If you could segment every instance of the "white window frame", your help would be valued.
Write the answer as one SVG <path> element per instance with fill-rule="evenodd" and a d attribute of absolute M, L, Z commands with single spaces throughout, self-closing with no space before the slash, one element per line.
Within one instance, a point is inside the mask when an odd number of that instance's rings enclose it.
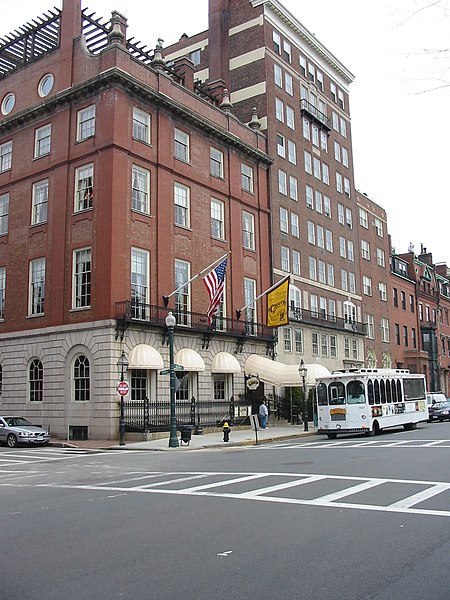
<path fill-rule="evenodd" d="M 174 158 L 183 162 L 188 163 L 190 162 L 190 135 L 186 132 L 174 126 Z"/>
<path fill-rule="evenodd" d="M 46 155 L 50 154 L 51 148 L 51 133 L 52 127 L 50 123 L 35 130 L 34 157 L 35 158 L 39 158 Z"/>
<path fill-rule="evenodd" d="M 29 283 L 28 306 L 28 316 L 35 316 L 44 314 L 45 300 L 45 282 L 46 260 L 44 256 L 30 261 L 29 266 Z"/>
<path fill-rule="evenodd" d="M 72 273 L 72 309 L 83 309 L 90 308 L 91 304 L 92 280 L 92 249 L 88 247 L 73 250 Z"/>
<path fill-rule="evenodd" d="M 150 114 L 141 109 L 137 107 L 133 107 L 133 114 L 132 135 L 133 139 L 147 144 L 151 144 L 151 118 Z"/>
<path fill-rule="evenodd" d="M 38 225 L 47 222 L 48 214 L 48 205 L 49 183 L 48 179 L 33 183 L 32 194 L 32 206 L 31 225 Z"/>
<path fill-rule="evenodd" d="M 74 212 L 79 212 L 91 209 L 92 208 L 94 177 L 94 164 L 92 163 L 76 168 L 75 172 L 75 187 L 74 208 Z"/>
<path fill-rule="evenodd" d="M 247 250 L 255 250 L 255 219 L 253 214 L 246 211 L 242 211 L 242 220 L 243 242 L 243 248 Z"/>
<path fill-rule="evenodd" d="M 132 165 L 132 210 L 145 214 L 150 214 L 150 171 L 137 165 Z"/>
<path fill-rule="evenodd" d="M 289 233 L 289 220 L 288 211 L 285 207 L 280 207 L 279 211 L 280 227 L 280 231 L 283 233 Z"/>
<path fill-rule="evenodd" d="M 90 138 L 95 136 L 96 124 L 96 108 L 95 104 L 78 111 L 77 116 L 77 141 L 79 142 Z"/>
<path fill-rule="evenodd" d="M 190 227 L 190 188 L 175 181 L 174 186 L 174 224 L 177 226 L 189 229 Z"/>
<path fill-rule="evenodd" d="M 10 196 L 8 192 L 0 194 L 0 235 L 5 235 L 8 233 L 9 215 L 9 202 Z"/>
<path fill-rule="evenodd" d="M 243 190 L 249 193 L 253 193 L 254 188 L 253 177 L 253 168 L 245 163 L 241 163 L 241 185 Z"/>
<path fill-rule="evenodd" d="M 211 198 L 211 237 L 215 239 L 224 240 L 225 238 L 225 223 L 224 218 L 225 210 L 225 206 L 224 202 L 220 200 L 215 198 Z"/>
<path fill-rule="evenodd" d="M 220 179 L 224 179 L 224 156 L 223 152 L 211 146 L 210 149 L 210 172 L 211 176 L 216 177 Z"/>
<path fill-rule="evenodd" d="M 12 151 L 13 145 L 11 140 L 0 145 L 0 172 L 4 172 L 10 170 L 12 166 Z"/>

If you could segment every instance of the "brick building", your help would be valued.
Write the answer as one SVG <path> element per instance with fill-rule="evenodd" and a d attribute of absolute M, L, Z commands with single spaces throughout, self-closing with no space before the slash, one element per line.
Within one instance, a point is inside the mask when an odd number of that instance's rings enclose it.
<path fill-rule="evenodd" d="M 387 218 L 385 210 L 362 193 L 356 191 L 357 205 L 357 214 L 356 218 L 359 235 L 358 251 L 360 256 L 361 274 L 361 285 L 363 301 L 363 320 L 366 328 L 365 349 L 365 365 L 370 368 L 390 368 L 392 364 L 389 308 L 390 246 L 387 223 Z"/>
<path fill-rule="evenodd" d="M 248 303 L 270 285 L 269 249 L 268 159 L 265 136 L 256 129 L 242 124 L 230 113 L 226 95 L 194 82 L 192 62 L 181 58 L 167 66 L 158 47 L 154 52 L 127 39 L 127 20 L 116 11 L 106 23 L 81 8 L 81 0 L 64 0 L 62 11 L 55 9 L 0 42 L 0 411 L 20 413 L 48 427 L 57 436 L 116 437 L 118 424 L 117 361 L 123 349 L 129 360 L 128 378 L 133 399 L 169 397 L 168 377 L 158 373 L 169 362 L 165 318 L 170 309 L 176 315 L 175 360 L 185 368 L 178 392 L 179 400 L 228 399 L 244 390 L 243 364 L 250 353 L 264 354 L 273 347 L 272 331 L 263 326 L 266 316 L 262 301 L 256 302 L 241 321 L 233 318 L 236 309 Z M 206 316 L 209 300 L 201 278 L 190 279 L 224 255 L 229 255 L 224 298 L 214 325 L 209 328 Z M 162 299 L 176 289 L 166 307 Z"/>
<path fill-rule="evenodd" d="M 364 363 L 364 326 L 362 320 L 362 296 L 357 225 L 357 201 L 354 185 L 348 87 L 354 76 L 327 48 L 278 2 L 242 0 L 209 0 L 209 30 L 190 37 L 183 35 L 178 43 L 165 49 L 164 54 L 169 61 L 189 56 L 195 64 L 197 79 L 229 89 L 233 113 L 246 123 L 250 112 L 268 138 L 268 154 L 274 159 L 270 180 L 272 247 L 272 270 L 274 283 L 291 272 L 290 307 L 290 324 L 278 331 L 277 359 L 295 365 L 303 358 L 306 363 L 320 363 L 331 369 L 360 366 Z"/>

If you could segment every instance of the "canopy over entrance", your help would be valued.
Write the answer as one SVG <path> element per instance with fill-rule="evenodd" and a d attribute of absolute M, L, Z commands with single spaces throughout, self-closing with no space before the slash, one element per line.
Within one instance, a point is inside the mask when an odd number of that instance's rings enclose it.
<path fill-rule="evenodd" d="M 302 384 L 302 379 L 299 374 L 299 365 L 287 365 L 283 363 L 273 361 L 264 357 L 257 355 L 250 355 L 247 360 L 245 366 L 245 375 L 250 376 L 258 376 L 262 382 L 275 386 L 283 386 L 285 387 L 298 386 Z M 324 377 L 330 375 L 330 371 L 324 366 L 320 364 L 313 363 L 304 365 L 307 369 L 306 384 L 309 386 L 313 386 L 317 377 Z"/>

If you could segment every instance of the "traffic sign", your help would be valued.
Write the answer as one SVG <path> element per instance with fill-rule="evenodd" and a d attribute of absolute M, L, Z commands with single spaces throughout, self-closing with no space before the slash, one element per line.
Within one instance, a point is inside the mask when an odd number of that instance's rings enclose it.
<path fill-rule="evenodd" d="M 118 383 L 117 388 L 119 395 L 124 396 L 128 394 L 129 390 L 129 385 L 126 381 L 122 381 Z"/>

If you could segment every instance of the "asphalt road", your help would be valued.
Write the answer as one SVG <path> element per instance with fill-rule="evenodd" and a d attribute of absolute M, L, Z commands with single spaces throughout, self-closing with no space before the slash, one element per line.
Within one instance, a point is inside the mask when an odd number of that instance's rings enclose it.
<path fill-rule="evenodd" d="M 294 599 L 309 600 L 450 600 L 450 423 L 424 425 L 412 432 L 392 431 L 374 438 L 343 436 L 334 441 L 316 437 L 265 446 L 184 452 L 75 452 L 60 448 L 0 449 L 0 537 L 2 541 L 0 599 L 100 600 L 124 598 L 136 600 L 245 600 Z"/>

